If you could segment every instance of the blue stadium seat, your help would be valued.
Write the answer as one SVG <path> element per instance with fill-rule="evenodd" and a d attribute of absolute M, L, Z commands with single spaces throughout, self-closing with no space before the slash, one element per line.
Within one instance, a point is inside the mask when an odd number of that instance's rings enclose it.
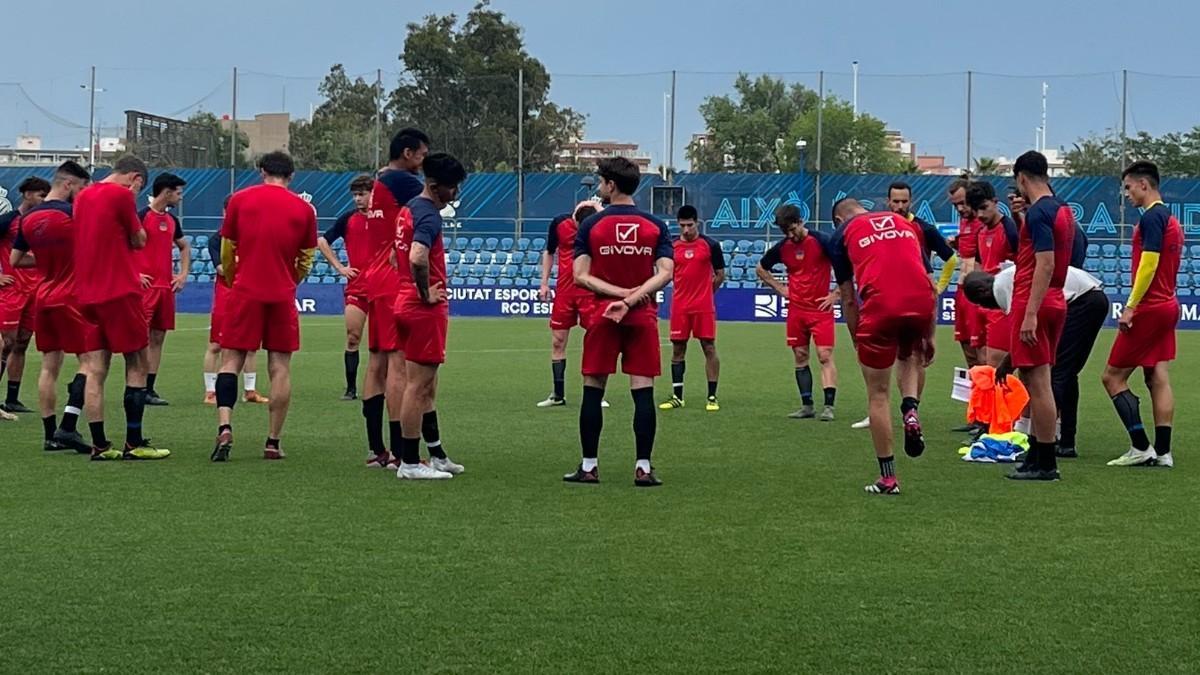
<path fill-rule="evenodd" d="M 540 270 L 537 265 L 528 264 L 522 265 L 522 276 L 533 279 L 534 278 L 540 278 Z"/>
<path fill-rule="evenodd" d="M 736 281 L 726 281 L 723 286 L 724 288 L 737 289 L 742 288 L 743 286 L 742 282 Z"/>
<path fill-rule="evenodd" d="M 195 256 L 195 260 L 200 261 L 207 261 L 211 260 L 209 251 L 207 247 L 199 248 Z"/>
<path fill-rule="evenodd" d="M 760 239 L 753 242 L 752 248 L 752 252 L 760 256 L 766 251 L 767 247 L 765 241 Z"/>
<path fill-rule="evenodd" d="M 457 251 L 450 251 L 447 255 L 448 263 L 453 265 L 457 264 L 461 261 L 462 257 L 461 253 Z"/>
<path fill-rule="evenodd" d="M 725 239 L 720 242 L 720 246 L 723 253 L 727 255 L 732 253 L 735 248 L 735 242 L 729 239 Z"/>
<path fill-rule="evenodd" d="M 346 285 L 348 280 L 344 277 L 340 275 L 339 274 L 336 278 L 337 283 L 340 285 Z"/>
<path fill-rule="evenodd" d="M 522 277 L 518 277 L 515 281 L 515 286 L 520 287 L 527 287 L 531 285 L 531 283 L 529 279 Z"/>
<path fill-rule="evenodd" d="M 481 284 L 480 278 L 476 277 L 467 277 L 465 281 L 466 285 L 471 286 L 477 286 Z"/>
<path fill-rule="evenodd" d="M 489 286 L 493 286 L 497 284 L 497 279 L 493 277 L 483 277 L 481 280 L 481 284 Z"/>
<path fill-rule="evenodd" d="M 1193 295 L 1193 290 L 1190 288 L 1179 288 L 1176 295 L 1184 297 L 1189 297 Z"/>
<path fill-rule="evenodd" d="M 1194 259 L 1200 259 L 1200 245 L 1192 245 L 1189 250 L 1191 255 Z"/>
<path fill-rule="evenodd" d="M 196 235 L 192 242 L 194 247 L 201 248 L 207 248 L 209 241 L 209 237 L 206 235 Z"/>
<path fill-rule="evenodd" d="M 201 274 L 196 278 L 197 283 L 209 283 L 213 281 L 212 277 L 207 274 Z"/>
<path fill-rule="evenodd" d="M 488 251 L 482 251 L 478 253 L 477 258 L 478 262 L 485 265 L 491 263 L 493 259 L 493 254 Z"/>
<path fill-rule="evenodd" d="M 519 251 L 525 251 L 529 249 L 531 243 L 530 238 L 522 237 L 517 240 L 516 245 L 516 249 Z"/>
<path fill-rule="evenodd" d="M 1099 257 L 1100 253 L 1100 248 L 1099 244 L 1092 243 L 1087 245 L 1086 253 L 1087 257 L 1092 258 Z"/>
<path fill-rule="evenodd" d="M 334 285 L 338 283 L 338 278 L 328 276 L 321 278 L 321 284 Z"/>
<path fill-rule="evenodd" d="M 499 246 L 499 239 L 494 237 L 488 237 L 484 243 L 484 249 L 488 251 L 496 251 Z"/>
<path fill-rule="evenodd" d="M 468 246 L 470 250 L 478 251 L 482 250 L 484 245 L 484 241 L 482 237 L 471 237 L 468 243 Z"/>
<path fill-rule="evenodd" d="M 476 252 L 467 250 L 469 251 L 462 253 L 461 262 L 468 264 L 472 264 L 476 263 L 478 259 L 478 255 Z"/>
<path fill-rule="evenodd" d="M 546 244 L 546 239 L 543 237 L 538 237 L 533 239 L 531 243 L 530 250 L 539 251 L 543 250 Z"/>
<path fill-rule="evenodd" d="M 506 276 L 498 279 L 498 285 L 504 287 L 509 287 L 514 286 L 514 279 Z"/>
<path fill-rule="evenodd" d="M 1084 268 L 1086 271 L 1093 272 L 1098 272 L 1101 268 L 1101 260 L 1097 257 L 1088 257 L 1085 261 Z"/>
<path fill-rule="evenodd" d="M 1116 245 L 1112 244 L 1104 244 L 1101 248 L 1102 253 L 1103 257 L 1108 258 L 1115 258 L 1118 250 Z"/>
<path fill-rule="evenodd" d="M 451 278 L 450 282 L 452 286 L 460 286 L 465 284 L 465 277 L 455 276 Z"/>
<path fill-rule="evenodd" d="M 1118 261 L 1114 258 L 1106 258 L 1102 260 L 1102 270 L 1105 272 L 1113 272 L 1117 271 L 1118 267 Z"/>
<path fill-rule="evenodd" d="M 744 254 L 749 253 L 752 249 L 753 245 L 751 241 L 747 240 L 739 240 L 736 245 L 735 252 Z"/>
<path fill-rule="evenodd" d="M 502 276 L 510 278 L 514 278 L 519 276 L 519 266 L 511 264 L 504 267 Z"/>
<path fill-rule="evenodd" d="M 493 256 L 493 262 L 497 264 L 503 265 L 508 263 L 511 258 L 510 256 L 516 254 L 511 254 L 506 250 L 496 252 Z"/>
<path fill-rule="evenodd" d="M 1132 266 L 1132 260 L 1129 258 L 1121 258 L 1119 261 L 1119 267 L 1121 272 L 1126 273 L 1131 272 Z"/>
<path fill-rule="evenodd" d="M 485 275 L 489 277 L 496 277 L 500 276 L 501 272 L 501 266 L 493 263 L 493 264 L 487 266 L 485 271 Z"/>
<path fill-rule="evenodd" d="M 1101 278 L 1105 286 L 1110 287 L 1114 287 L 1118 285 L 1119 281 L 1117 273 L 1114 271 L 1106 271 L 1101 273 Z"/>
<path fill-rule="evenodd" d="M 1176 282 L 1178 287 L 1192 287 L 1192 279 L 1190 274 L 1182 273 L 1177 274 Z"/>
<path fill-rule="evenodd" d="M 729 278 L 733 281 L 739 282 L 745 278 L 745 274 L 746 270 L 742 267 L 733 267 L 730 271 Z"/>
<path fill-rule="evenodd" d="M 1133 248 L 1131 244 L 1121 244 L 1119 247 L 1119 255 L 1123 258 L 1127 258 L 1132 256 L 1133 252 Z"/>
<path fill-rule="evenodd" d="M 331 246 L 332 250 L 336 251 L 340 251 L 344 250 L 345 245 L 344 240 L 340 238 L 333 242 Z"/>
<path fill-rule="evenodd" d="M 197 282 L 197 279 L 198 275 L 193 273 L 188 275 L 187 280 L 189 283 L 193 283 Z"/>
<path fill-rule="evenodd" d="M 514 246 L 514 241 L 512 237 L 504 237 L 500 239 L 499 249 L 506 252 L 512 250 Z"/>
<path fill-rule="evenodd" d="M 1132 288 L 1128 286 L 1123 286 L 1120 290 L 1120 295 L 1124 298 L 1126 298 L 1131 294 Z"/>

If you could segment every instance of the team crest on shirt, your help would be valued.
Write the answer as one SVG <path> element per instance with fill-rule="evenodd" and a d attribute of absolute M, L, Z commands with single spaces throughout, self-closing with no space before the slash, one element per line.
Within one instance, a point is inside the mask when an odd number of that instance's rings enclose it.
<path fill-rule="evenodd" d="M 993 237 L 992 236 L 988 236 L 984 238 L 984 244 L 989 247 L 991 246 L 993 241 Z"/>
<path fill-rule="evenodd" d="M 166 221 L 165 220 L 161 220 L 159 224 L 159 230 L 163 232 L 169 231 L 168 230 L 168 226 Z"/>
<path fill-rule="evenodd" d="M 689 249 L 684 252 L 684 257 L 687 259 L 692 259 L 695 257 L 695 253 L 693 250 Z"/>
<path fill-rule="evenodd" d="M 797 260 L 803 260 L 805 256 L 805 252 L 801 249 L 796 249 L 794 253 L 794 258 Z"/>

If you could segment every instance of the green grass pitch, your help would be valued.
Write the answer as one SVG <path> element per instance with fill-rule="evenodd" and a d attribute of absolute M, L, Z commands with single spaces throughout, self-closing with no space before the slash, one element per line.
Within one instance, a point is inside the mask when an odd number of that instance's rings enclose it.
<path fill-rule="evenodd" d="M 448 483 L 404 483 L 388 472 L 366 470 L 360 406 L 341 402 L 343 336 L 339 318 L 323 317 L 304 321 L 304 350 L 295 359 L 293 407 L 284 437 L 285 463 L 262 462 L 266 409 L 241 405 L 234 411 L 238 444 L 229 465 L 209 464 L 216 413 L 201 403 L 205 317 L 181 317 L 181 330 L 170 335 L 158 389 L 173 405 L 146 411 L 148 434 L 174 454 L 167 462 L 95 464 L 73 454 L 43 456 L 36 414 L 0 427 L 0 672 L 692 672 L 719 671 L 1195 672 L 1200 666 L 1200 551 L 1195 433 L 1190 414 L 1200 406 L 1200 336 L 1184 332 L 1174 373 L 1178 412 L 1175 470 L 1107 468 L 1104 463 L 1127 449 L 1126 437 L 1098 381 L 1113 333 L 1104 332 L 1083 378 L 1081 459 L 1064 462 L 1061 484 L 1014 484 L 1001 479 L 1005 467 L 965 464 L 956 454 L 962 405 L 949 401 L 950 368 L 962 359 L 944 327 L 922 410 L 929 448 L 920 460 L 897 459 L 904 495 L 884 498 L 862 492 L 877 473 L 867 433 L 847 428 L 865 412 L 863 385 L 841 328 L 837 355 L 841 373 L 836 423 L 784 419 L 798 402 L 782 325 L 722 324 L 720 334 L 722 412 L 703 411 L 704 369 L 697 344 L 689 355 L 687 409 L 660 414 L 655 462 L 665 486 L 648 492 L 632 487 L 631 403 L 623 377 L 612 380 L 601 451 L 601 486 L 570 486 L 559 481 L 578 462 L 579 334 L 572 335 L 566 409 L 534 409 L 549 390 L 548 333 L 542 320 L 453 320 L 439 408 L 445 447 L 468 471 Z M 109 385 L 109 435 L 121 437 L 118 376 Z M 31 359 L 22 398 L 34 405 L 37 357 Z"/>

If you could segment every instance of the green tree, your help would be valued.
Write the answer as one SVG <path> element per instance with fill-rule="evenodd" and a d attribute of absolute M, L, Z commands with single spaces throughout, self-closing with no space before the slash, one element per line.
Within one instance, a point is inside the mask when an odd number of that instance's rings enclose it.
<path fill-rule="evenodd" d="M 376 112 L 379 106 L 379 93 L 375 84 L 360 77 L 351 80 L 341 64 L 335 64 L 319 86 L 319 92 L 326 100 L 313 111 L 311 120 L 295 120 L 290 125 L 290 150 L 300 168 L 339 171 L 373 170 L 376 157 Z"/>
<path fill-rule="evenodd" d="M 806 144 L 804 157 L 807 170 L 816 170 L 819 95 L 799 84 L 788 85 L 783 80 L 764 75 L 753 79 L 742 73 L 735 82 L 733 95 L 710 96 L 701 105 L 700 112 L 706 123 L 707 135 L 703 142 L 695 141 L 687 147 L 687 156 L 697 172 L 714 172 L 728 170 L 750 172 L 793 172 L 799 161 L 797 142 L 803 140 Z M 903 160 L 887 148 L 885 123 L 865 113 L 855 116 L 850 103 L 829 95 L 822 110 L 822 171 L 838 173 L 892 172 L 903 169 Z"/>
<path fill-rule="evenodd" d="M 1000 166 L 997 160 L 991 157 L 980 157 L 975 160 L 975 165 L 974 174 L 979 176 L 1000 175 Z"/>
<path fill-rule="evenodd" d="M 1120 174 L 1121 168 L 1122 151 L 1120 137 L 1110 131 L 1103 136 L 1093 135 L 1080 139 L 1074 143 L 1072 148 L 1065 153 L 1063 157 L 1067 170 L 1073 176 L 1111 176 Z"/>
<path fill-rule="evenodd" d="M 520 28 L 485 0 L 475 5 L 460 28 L 457 15 L 427 16 L 422 23 L 410 23 L 401 59 L 407 74 L 390 97 L 389 110 L 393 129 L 412 125 L 427 131 L 437 149 L 453 153 L 473 171 L 512 169 L 518 160 L 518 72 L 524 72 L 524 95 L 523 102 L 525 170 L 551 170 L 562 147 L 583 135 L 585 117 L 569 108 L 560 107 L 549 101 L 550 75 L 540 61 L 526 53 Z"/>
<path fill-rule="evenodd" d="M 1076 141 L 1071 149 L 1065 153 L 1064 158 L 1068 171 L 1074 176 L 1120 176 L 1123 161 L 1146 160 L 1155 162 L 1163 176 L 1200 176 L 1200 125 L 1185 132 L 1169 132 L 1157 137 L 1143 131 L 1127 138 L 1127 152 L 1123 153 L 1120 134 L 1110 130 L 1103 135 L 1093 134 Z"/>

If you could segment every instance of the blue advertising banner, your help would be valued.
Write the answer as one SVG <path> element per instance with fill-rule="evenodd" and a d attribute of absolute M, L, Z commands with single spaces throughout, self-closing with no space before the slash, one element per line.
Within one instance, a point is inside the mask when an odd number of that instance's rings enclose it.
<path fill-rule="evenodd" d="M 450 288 L 451 316 L 549 318 L 551 303 L 540 300 L 536 287 L 488 286 L 466 286 Z M 759 322 L 783 322 L 787 316 L 787 302 L 768 289 L 758 288 L 721 289 L 717 295 L 717 314 L 720 321 Z M 296 304 L 302 315 L 341 315 L 343 311 L 343 288 L 337 285 L 304 283 L 298 286 Z M 208 314 L 211 310 L 212 286 L 204 284 L 188 284 L 177 297 L 177 310 L 182 313 Z M 1181 298 L 1181 329 L 1200 329 L 1200 299 Z M 942 324 L 953 324 L 955 316 L 955 297 L 948 293 L 939 298 L 938 321 Z M 1114 328 L 1125 300 L 1109 295 L 1112 306 L 1107 325 Z M 665 319 L 669 316 L 671 294 L 669 289 L 659 294 L 660 316 Z M 835 319 L 841 320 L 840 307 L 835 307 Z"/>

